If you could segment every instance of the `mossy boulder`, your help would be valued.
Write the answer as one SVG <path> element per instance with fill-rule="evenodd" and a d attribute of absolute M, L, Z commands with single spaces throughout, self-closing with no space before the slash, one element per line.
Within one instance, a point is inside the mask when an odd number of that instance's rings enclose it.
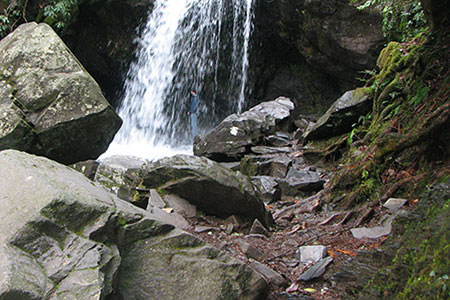
<path fill-rule="evenodd" d="M 304 133 L 305 140 L 313 140 L 329 138 L 351 131 L 353 124 L 357 123 L 359 118 L 366 115 L 372 108 L 372 104 L 371 89 L 365 88 L 358 88 L 358 89 L 346 92 L 345 94 L 341 96 L 313 126 Z"/>
<path fill-rule="evenodd" d="M 186 233 L 182 234 L 176 233 L 157 237 L 151 241 L 139 241 L 123 257 L 123 264 L 127 266 L 123 270 L 119 285 L 120 295 L 125 299 L 177 299 L 181 298 L 190 299 L 259 299 L 266 286 L 265 281 L 246 265 L 235 260 L 215 248 L 207 246 L 200 240 Z M 227 278 L 233 280 L 223 280 Z"/>
<path fill-rule="evenodd" d="M 96 158 L 106 150 L 122 122 L 103 96 L 100 88 L 53 30 L 46 24 L 27 23 L 20 26 L 12 33 L 0 41 L 0 109 L 0 149 L 12 148 L 48 157 L 65 164 Z"/>
<path fill-rule="evenodd" d="M 136 189 L 141 182 L 145 165 L 147 164 L 147 160 L 136 157 L 116 155 L 101 160 L 94 177 L 94 181 L 98 182 L 110 191 L 115 193 L 120 199 L 133 202 L 134 196 L 139 194 Z M 145 204 L 143 208 L 145 208 Z"/>
<path fill-rule="evenodd" d="M 247 266 L 189 234 L 161 221 L 154 215 L 119 199 L 75 170 L 44 158 L 13 150 L 0 152 L 0 269 L 0 299 L 101 299 L 118 297 L 122 299 L 179 299 L 187 296 L 191 299 L 257 299 L 263 296 L 266 286 L 264 279 Z"/>

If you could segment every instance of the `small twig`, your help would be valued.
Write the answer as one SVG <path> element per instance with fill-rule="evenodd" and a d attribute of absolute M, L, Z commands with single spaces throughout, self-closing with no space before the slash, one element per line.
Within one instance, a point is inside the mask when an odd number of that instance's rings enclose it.
<path fill-rule="evenodd" d="M 22 16 L 24 20 L 26 23 L 28 22 L 26 16 L 26 11 L 27 5 L 29 0 L 25 0 L 23 9 L 22 10 Z"/>
<path fill-rule="evenodd" d="M 355 227 L 358 227 L 364 223 L 368 221 L 372 218 L 372 216 L 374 213 L 375 212 L 373 208 L 369 208 L 360 218 L 357 222 L 356 221 Z"/>
<path fill-rule="evenodd" d="M 351 216 L 356 212 L 352 210 L 352 211 L 347 212 L 347 213 L 341 221 L 334 226 L 339 226 L 345 224 L 351 217 Z"/>
<path fill-rule="evenodd" d="M 345 213 L 346 212 L 339 212 L 337 213 L 336 213 L 331 216 L 319 224 L 320 225 L 322 226 L 327 224 L 333 220 L 335 218 Z"/>

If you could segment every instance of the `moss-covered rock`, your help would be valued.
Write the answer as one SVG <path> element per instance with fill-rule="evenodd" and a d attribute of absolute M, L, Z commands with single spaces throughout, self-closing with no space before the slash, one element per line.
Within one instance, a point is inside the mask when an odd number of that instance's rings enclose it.
<path fill-rule="evenodd" d="M 450 229 L 450 208 L 449 204 L 450 190 L 449 183 L 432 185 L 419 199 L 418 206 L 414 213 L 401 217 L 397 217 L 393 224 L 393 232 L 388 240 L 384 242 L 383 246 L 375 251 L 361 251 L 356 259 L 347 262 L 331 277 L 339 291 L 349 299 L 447 299 L 450 295 L 448 288 L 449 281 L 448 272 L 450 268 L 448 259 L 450 252 L 448 233 Z"/>
<path fill-rule="evenodd" d="M 321 118 L 310 128 L 303 135 L 306 141 L 311 140 L 323 139 L 332 137 L 351 131 L 353 125 L 357 123 L 359 118 L 365 116 L 370 110 L 372 106 L 372 91 L 368 88 L 359 88 L 355 90 L 348 91 L 333 103 L 333 104 Z"/>
<path fill-rule="evenodd" d="M 119 199 L 75 170 L 44 158 L 13 150 L 0 151 L 0 299 L 44 299 L 59 298 L 82 299 L 103 299 L 119 295 L 125 299 L 179 299 L 187 296 L 191 299 L 258 299 L 264 295 L 266 287 L 264 279 L 246 265 L 207 245 L 201 240 L 162 221 L 156 216 Z"/>
<path fill-rule="evenodd" d="M 445 92 L 450 80 L 447 69 L 448 61 L 446 54 L 442 52 L 443 42 L 425 33 L 406 43 L 391 42 L 381 53 L 378 60 L 380 72 L 374 75 L 369 84 L 374 99 L 372 111 L 368 114 L 369 118 L 363 120 L 353 129 L 348 138 L 349 151 L 344 156 L 340 168 L 328 185 L 328 199 L 342 199 L 340 195 L 347 195 L 341 203 L 345 208 L 373 201 L 384 201 L 394 195 L 401 197 L 416 197 L 425 186 L 424 182 L 434 181 L 445 175 L 445 168 L 449 155 L 449 135 L 446 129 L 450 122 L 449 101 Z M 430 172 L 436 165 L 439 171 Z"/>
<path fill-rule="evenodd" d="M 0 63 L 2 67 L 0 71 L 0 103 L 2 110 L 0 116 L 0 149 L 14 148 L 49 157 L 60 162 L 68 164 L 97 157 L 105 151 L 121 124 L 121 120 L 103 96 L 100 88 L 67 47 L 47 24 L 27 23 L 22 25 L 0 42 Z"/>

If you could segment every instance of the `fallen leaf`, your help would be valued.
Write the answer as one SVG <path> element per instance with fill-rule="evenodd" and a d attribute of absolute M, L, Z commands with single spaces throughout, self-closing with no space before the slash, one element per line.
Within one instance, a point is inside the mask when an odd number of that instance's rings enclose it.
<path fill-rule="evenodd" d="M 354 252 L 348 250 L 336 249 L 336 251 L 338 251 L 342 253 L 353 257 L 357 256 L 358 255 Z"/>
<path fill-rule="evenodd" d="M 316 290 L 312 288 L 306 288 L 302 290 L 309 293 L 313 293 L 317 291 Z"/>

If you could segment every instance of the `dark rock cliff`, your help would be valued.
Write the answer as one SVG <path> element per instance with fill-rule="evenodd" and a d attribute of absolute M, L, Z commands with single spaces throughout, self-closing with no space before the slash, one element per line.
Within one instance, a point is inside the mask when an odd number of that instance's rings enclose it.
<path fill-rule="evenodd" d="M 358 85 L 356 78 L 359 71 L 374 68 L 377 56 L 383 44 L 383 39 L 381 29 L 381 17 L 376 11 L 370 12 L 360 11 L 346 1 L 338 0 L 317 1 L 313 0 L 289 1 L 259 1 L 256 8 L 255 30 L 254 35 L 255 40 L 252 71 L 256 77 L 254 99 L 265 100 L 281 95 L 289 97 L 295 101 L 297 106 L 305 112 L 323 112 L 341 93 Z"/>

